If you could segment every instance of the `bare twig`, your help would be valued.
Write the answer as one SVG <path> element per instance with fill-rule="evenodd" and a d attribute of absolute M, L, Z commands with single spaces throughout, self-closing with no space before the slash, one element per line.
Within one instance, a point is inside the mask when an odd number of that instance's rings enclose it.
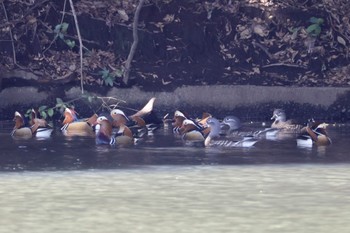
<path fill-rule="evenodd" d="M 16 55 L 14 42 L 13 35 L 11 27 L 11 25 L 9 25 L 9 30 L 10 38 L 12 46 L 13 60 L 14 65 L 17 65 Z M 6 8 L 4 2 L 5 1 L 1 1 L 1 2 L 3 9 L 5 17 L 7 22 L 9 22 L 7 13 Z"/>
<path fill-rule="evenodd" d="M 135 53 L 137 47 L 138 41 L 138 25 L 139 15 L 142 7 L 145 1 L 146 0 L 140 0 L 135 12 L 133 24 L 133 42 L 127 59 L 125 64 L 125 68 L 124 72 L 123 79 L 124 84 L 128 84 L 130 71 L 131 63 Z"/>
<path fill-rule="evenodd" d="M 274 64 L 270 64 L 262 66 L 262 68 L 272 67 L 281 66 L 291 67 L 295 68 L 299 68 L 306 69 L 307 67 L 300 65 L 293 64 L 283 63 L 272 63 Z"/>
<path fill-rule="evenodd" d="M 74 0 L 69 0 L 72 12 L 74 19 L 77 32 L 79 43 L 80 47 L 79 45 L 80 63 L 80 74 L 81 86 L 81 90 L 82 94 L 84 94 L 84 90 L 83 81 L 84 83 L 83 74 L 83 45 L 81 36 L 79 26 L 77 17 L 74 6 L 73 1 Z"/>
<path fill-rule="evenodd" d="M 252 42 L 253 45 L 258 47 L 264 51 L 269 58 L 270 59 L 272 60 L 276 58 L 274 57 L 273 54 L 270 53 L 267 48 L 259 43 L 255 42 Z"/>

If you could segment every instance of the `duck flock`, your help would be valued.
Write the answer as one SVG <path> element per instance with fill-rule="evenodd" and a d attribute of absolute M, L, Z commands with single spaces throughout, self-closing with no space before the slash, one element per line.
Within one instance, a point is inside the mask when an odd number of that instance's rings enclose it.
<path fill-rule="evenodd" d="M 196 118 L 192 118 L 181 110 L 175 110 L 173 116 L 167 114 L 162 120 L 157 116 L 153 108 L 154 106 L 155 98 L 151 98 L 143 108 L 132 115 L 127 115 L 120 109 L 113 109 L 106 115 L 101 115 L 93 114 L 90 118 L 78 119 L 78 115 L 74 108 L 65 108 L 64 117 L 60 131 L 66 136 L 84 136 L 95 137 L 97 145 L 105 144 L 113 146 L 132 146 L 146 139 L 149 135 L 153 135 L 154 131 L 162 127 L 172 127 L 174 137 L 180 137 L 185 144 L 207 147 L 252 147 L 263 138 L 267 139 L 271 138 L 280 140 L 294 138 L 298 146 L 323 146 L 330 145 L 331 141 L 326 129 L 328 124 L 324 122 L 317 122 L 313 120 L 309 120 L 306 126 L 300 125 L 286 118 L 286 114 L 283 109 L 274 109 L 272 117 L 273 122 L 270 127 L 257 130 L 246 129 L 238 118 L 234 116 L 228 116 L 221 120 L 214 117 L 209 113 L 205 113 L 200 117 Z M 19 112 L 15 112 L 14 117 L 15 126 L 10 135 L 15 139 L 28 139 L 34 137 L 50 137 L 54 129 L 43 119 L 38 118 L 36 111 L 33 109 L 28 125 L 25 125 L 25 119 Z"/>

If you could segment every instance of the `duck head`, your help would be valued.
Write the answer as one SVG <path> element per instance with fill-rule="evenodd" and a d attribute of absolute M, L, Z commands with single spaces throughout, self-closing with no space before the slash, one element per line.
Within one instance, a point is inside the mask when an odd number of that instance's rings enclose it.
<path fill-rule="evenodd" d="M 241 123 L 239 119 L 237 117 L 233 116 L 226 116 L 223 120 L 221 124 L 223 126 L 225 125 L 229 127 L 229 131 L 231 131 L 239 129 L 241 127 Z"/>
<path fill-rule="evenodd" d="M 185 114 L 178 110 L 176 110 L 174 114 L 174 116 L 172 126 L 175 127 L 181 127 L 185 119 L 187 119 L 187 116 L 186 118 Z"/>
<path fill-rule="evenodd" d="M 14 129 L 18 129 L 24 126 L 24 120 L 22 116 L 19 112 L 16 111 L 14 117 L 13 122 L 14 120 L 15 124 Z"/>
<path fill-rule="evenodd" d="M 114 124 L 117 128 L 118 127 L 123 124 L 125 125 L 129 119 L 122 110 L 118 109 L 113 109 L 110 114 L 113 119 L 113 126 Z"/>
<path fill-rule="evenodd" d="M 208 136 L 210 136 L 212 138 L 220 136 L 221 128 L 221 124 L 219 120 L 215 118 L 212 117 L 208 119 L 206 123 L 210 127 L 210 131 Z"/>
<path fill-rule="evenodd" d="M 272 115 L 271 120 L 275 120 L 275 122 L 285 122 L 286 120 L 286 115 L 284 110 L 282 109 L 275 109 L 273 112 L 273 117 Z"/>
<path fill-rule="evenodd" d="M 73 122 L 76 120 L 78 119 L 76 119 L 76 115 L 75 111 L 69 108 L 65 108 L 64 115 L 63 125 L 72 123 Z"/>
<path fill-rule="evenodd" d="M 182 124 L 179 130 L 181 134 L 184 134 L 193 130 L 198 130 L 198 126 L 191 120 L 189 119 L 185 119 L 182 123 Z"/>

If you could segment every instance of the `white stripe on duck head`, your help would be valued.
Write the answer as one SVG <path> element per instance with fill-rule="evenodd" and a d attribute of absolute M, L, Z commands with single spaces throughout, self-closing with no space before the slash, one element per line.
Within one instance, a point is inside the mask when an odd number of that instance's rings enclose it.
<path fill-rule="evenodd" d="M 204 141 L 204 137 L 201 131 L 201 129 L 194 121 L 189 119 L 185 119 L 182 124 L 182 125 L 179 130 L 180 134 L 182 135 L 182 139 L 186 141 L 198 142 L 202 142 Z"/>
<path fill-rule="evenodd" d="M 126 125 L 129 120 L 129 119 L 123 111 L 119 109 L 113 109 L 110 114 L 113 119 L 115 126 Z"/>

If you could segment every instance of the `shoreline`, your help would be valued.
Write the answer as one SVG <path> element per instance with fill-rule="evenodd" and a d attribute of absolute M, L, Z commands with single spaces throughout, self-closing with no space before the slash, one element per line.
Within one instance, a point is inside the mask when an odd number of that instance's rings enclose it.
<path fill-rule="evenodd" d="M 108 97 L 113 96 L 126 101 L 125 106 L 136 108 L 141 108 L 151 97 L 156 97 L 155 108 L 163 113 L 178 109 L 182 109 L 195 112 L 206 111 L 216 112 L 219 116 L 221 114 L 235 112 L 242 118 L 249 119 L 248 113 L 255 111 L 255 114 L 251 114 L 251 119 L 257 119 L 268 113 L 269 117 L 271 113 L 271 108 L 284 108 L 290 111 L 292 115 L 302 118 L 309 117 L 309 113 L 313 113 L 323 118 L 343 118 L 342 120 L 348 121 L 350 114 L 350 87 L 293 87 L 271 86 L 235 85 L 212 85 L 210 86 L 187 86 L 179 87 L 172 92 L 141 91 L 138 87 L 126 88 L 111 88 L 104 96 Z M 4 89 L 0 93 L 0 119 L 6 117 L 8 111 L 13 112 L 12 108 L 20 108 L 27 109 L 34 106 L 49 105 L 51 100 L 51 106 L 55 104 L 53 101 L 57 97 L 61 98 L 65 101 L 71 100 L 81 96 L 81 90 L 77 87 L 73 87 L 65 91 L 41 91 L 38 87 L 29 86 L 25 87 L 11 87 Z M 86 92 L 95 95 L 102 95 L 92 92 Z M 58 97 L 57 93 L 62 93 Z M 295 115 L 294 111 L 299 113 Z"/>

